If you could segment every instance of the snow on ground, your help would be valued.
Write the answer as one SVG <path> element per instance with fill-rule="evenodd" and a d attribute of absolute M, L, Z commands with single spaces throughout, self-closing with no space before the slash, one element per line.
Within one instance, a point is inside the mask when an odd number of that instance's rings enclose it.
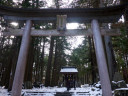
<path fill-rule="evenodd" d="M 66 87 L 59 88 L 57 87 L 41 87 L 43 88 L 38 88 L 28 89 L 24 89 L 23 88 L 22 93 L 24 93 L 24 96 L 30 96 L 30 93 L 35 92 L 39 92 L 37 93 L 38 95 L 33 95 L 36 96 L 42 96 L 40 95 L 39 95 L 41 91 L 42 92 L 45 92 L 41 94 L 45 94 L 43 96 L 55 96 L 53 95 L 57 93 L 55 92 L 66 92 L 67 91 Z M 77 89 L 71 88 L 72 89 L 68 91 L 72 93 L 72 96 L 79 96 L 81 94 L 85 94 L 83 93 L 90 94 L 89 96 L 101 96 L 102 92 L 103 91 L 99 89 L 94 87 L 86 87 L 82 88 L 75 88 Z M 8 90 L 1 87 L 0 90 L 0 96 L 8 96 L 9 93 L 6 91 Z"/>
<path fill-rule="evenodd" d="M 119 89 L 115 89 L 118 90 L 128 90 L 128 88 L 117 88 Z"/>
<path fill-rule="evenodd" d="M 2 88 L 1 86 L 0 89 L 0 96 L 8 96 L 8 94 L 7 89 Z"/>
<path fill-rule="evenodd" d="M 56 87 L 41 87 L 43 88 L 38 88 L 28 89 L 24 89 L 23 88 L 22 93 L 24 93 L 24 96 L 43 96 L 39 94 L 42 93 L 43 95 L 44 96 L 53 96 L 57 93 L 55 92 L 66 92 L 67 90 L 67 88 L 65 87 L 60 87 L 62 88 Z M 68 91 L 73 94 L 71 95 L 74 96 L 85 96 L 85 95 L 85 94 L 89 94 L 90 95 L 86 95 L 87 96 L 102 96 L 102 90 L 98 88 L 94 87 L 90 87 L 89 84 L 87 84 L 83 85 L 80 89 L 80 87 L 75 89 L 74 88 L 70 88 L 72 89 Z M 0 96 L 10 96 L 7 94 L 9 94 L 6 88 L 5 90 L 4 87 L 0 87 Z M 120 89 L 115 89 L 118 90 L 128 90 L 128 88 L 118 88 Z M 36 92 L 37 95 L 30 95 L 30 93 L 34 93 L 35 94 Z M 114 91 L 113 92 L 114 94 Z"/>

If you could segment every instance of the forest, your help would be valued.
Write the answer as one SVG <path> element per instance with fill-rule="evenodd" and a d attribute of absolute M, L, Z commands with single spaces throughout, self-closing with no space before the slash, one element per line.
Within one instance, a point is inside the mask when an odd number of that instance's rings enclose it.
<path fill-rule="evenodd" d="M 77 46 L 78 47 L 72 48 L 72 47 L 78 37 L 68 36 L 42 36 L 44 37 L 38 36 L 34 36 L 36 37 L 31 37 L 30 45 L 29 47 L 27 59 L 27 63 L 25 71 L 24 80 L 24 87 L 27 89 L 31 89 L 34 82 L 42 84 L 46 86 L 58 86 L 61 81 L 62 83 L 62 74 L 60 74 L 60 71 L 61 67 L 66 66 L 72 66 L 77 67 L 78 71 L 77 81 L 82 85 L 83 84 L 93 84 L 99 81 L 99 76 L 96 57 L 94 46 L 93 36 L 85 36 L 81 37 L 82 43 Z M 105 53 L 107 61 L 107 65 L 108 67 L 110 80 L 113 81 L 115 77 L 116 78 L 115 74 L 120 74 L 120 78 L 123 79 L 128 85 L 128 31 L 127 16 L 128 15 L 124 14 L 121 19 L 123 19 L 115 23 L 107 24 L 100 24 L 101 27 L 105 28 L 114 29 L 118 28 L 120 31 L 120 35 L 116 36 L 102 36 L 102 39 L 104 43 Z M 40 0 L 22 0 L 18 1 L 14 0 L 0 0 L 0 5 L 2 6 L 6 6 L 18 8 L 40 8 L 38 9 L 47 8 L 58 8 L 56 9 L 63 8 L 95 8 L 111 6 L 122 4 L 123 4 L 128 1 L 126 0 L 70 0 L 69 4 L 63 0 L 51 0 L 52 4 L 50 1 Z M 11 90 L 14 78 L 16 66 L 20 48 L 22 37 L 20 36 L 2 36 L 2 33 L 0 32 L 0 86 L 4 86 L 9 90 Z M 5 20 L 1 15 L 0 17 L 0 31 L 3 31 L 8 30 L 8 28 L 13 28 L 20 29 L 24 27 L 24 23 L 20 25 L 20 22 L 17 22 L 17 25 L 13 24 L 15 22 L 9 22 Z M 41 24 L 37 24 L 33 25 L 33 28 L 42 30 L 43 29 L 55 29 L 56 27 L 56 23 L 43 23 Z M 91 28 L 91 25 L 87 23 L 81 24 L 77 27 L 83 29 L 83 25 L 85 26 L 84 28 L 86 29 Z M 73 38 L 74 42 L 70 43 L 70 42 Z"/>

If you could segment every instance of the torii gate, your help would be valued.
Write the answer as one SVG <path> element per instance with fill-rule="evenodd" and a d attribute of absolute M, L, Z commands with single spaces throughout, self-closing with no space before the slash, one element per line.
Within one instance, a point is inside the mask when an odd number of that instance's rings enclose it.
<path fill-rule="evenodd" d="M 99 22 L 102 23 L 112 23 L 117 22 L 123 13 L 124 13 L 126 5 L 120 5 L 118 6 L 110 7 L 98 8 L 94 8 L 66 9 L 22 9 L 6 7 L 0 6 L 0 15 L 1 15 L 7 20 L 13 20 L 26 21 L 26 24 L 24 30 L 15 29 L 15 30 L 10 29 L 9 32 L 3 33 L 4 36 L 8 36 L 12 35 L 17 36 L 22 36 L 22 41 L 19 54 L 16 70 L 13 84 L 11 96 L 20 96 L 22 88 L 22 86 L 24 75 L 26 63 L 26 58 L 28 53 L 29 47 L 30 36 L 65 36 L 69 35 L 71 36 L 78 35 L 93 35 L 96 55 L 99 72 L 102 90 L 103 96 L 112 96 L 111 86 L 108 73 L 107 66 L 103 44 L 102 40 L 101 35 L 107 35 L 107 32 L 109 32 L 109 35 L 113 35 L 113 34 L 112 30 L 109 30 L 107 31 L 103 29 L 100 30 Z M 57 14 L 59 18 L 63 17 L 62 21 L 61 19 L 58 19 L 60 23 L 58 23 L 58 29 L 56 30 L 49 30 L 47 33 L 45 30 L 32 30 L 32 33 L 31 31 L 32 21 L 33 23 L 40 22 L 56 22 L 57 20 Z M 66 24 L 65 20 L 66 18 L 67 22 L 72 22 L 91 23 L 92 29 L 86 30 L 66 30 L 65 28 L 65 24 Z M 113 30 L 114 31 L 118 31 L 117 33 L 120 31 L 116 30 Z M 90 30 L 92 33 L 90 34 Z"/>

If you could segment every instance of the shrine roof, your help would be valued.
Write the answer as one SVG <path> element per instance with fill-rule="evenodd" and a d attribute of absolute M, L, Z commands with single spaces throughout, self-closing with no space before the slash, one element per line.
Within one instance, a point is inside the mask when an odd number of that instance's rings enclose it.
<path fill-rule="evenodd" d="M 62 67 L 60 71 L 62 73 L 78 73 L 78 71 L 76 67 Z"/>

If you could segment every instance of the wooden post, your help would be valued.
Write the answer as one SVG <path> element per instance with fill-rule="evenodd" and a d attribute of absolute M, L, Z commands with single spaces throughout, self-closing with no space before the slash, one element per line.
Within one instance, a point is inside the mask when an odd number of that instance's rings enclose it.
<path fill-rule="evenodd" d="M 103 96 L 112 96 L 111 86 L 109 77 L 108 72 L 107 65 L 106 61 L 105 54 L 103 46 L 102 37 L 101 38 L 100 28 L 98 22 L 98 20 L 93 19 L 92 22 L 92 27 L 94 39 L 95 50 L 96 54 L 97 62 L 99 71 L 100 79 L 101 83 L 102 91 Z"/>
<path fill-rule="evenodd" d="M 17 63 L 16 72 L 15 70 L 15 75 L 13 83 L 12 92 L 11 96 L 21 96 L 22 85 L 24 77 L 26 63 L 28 51 L 30 38 L 31 27 L 32 23 L 31 20 L 27 20 L 26 23 L 25 30 L 24 28 L 24 33 L 22 39 L 20 50 L 18 59 Z"/>

